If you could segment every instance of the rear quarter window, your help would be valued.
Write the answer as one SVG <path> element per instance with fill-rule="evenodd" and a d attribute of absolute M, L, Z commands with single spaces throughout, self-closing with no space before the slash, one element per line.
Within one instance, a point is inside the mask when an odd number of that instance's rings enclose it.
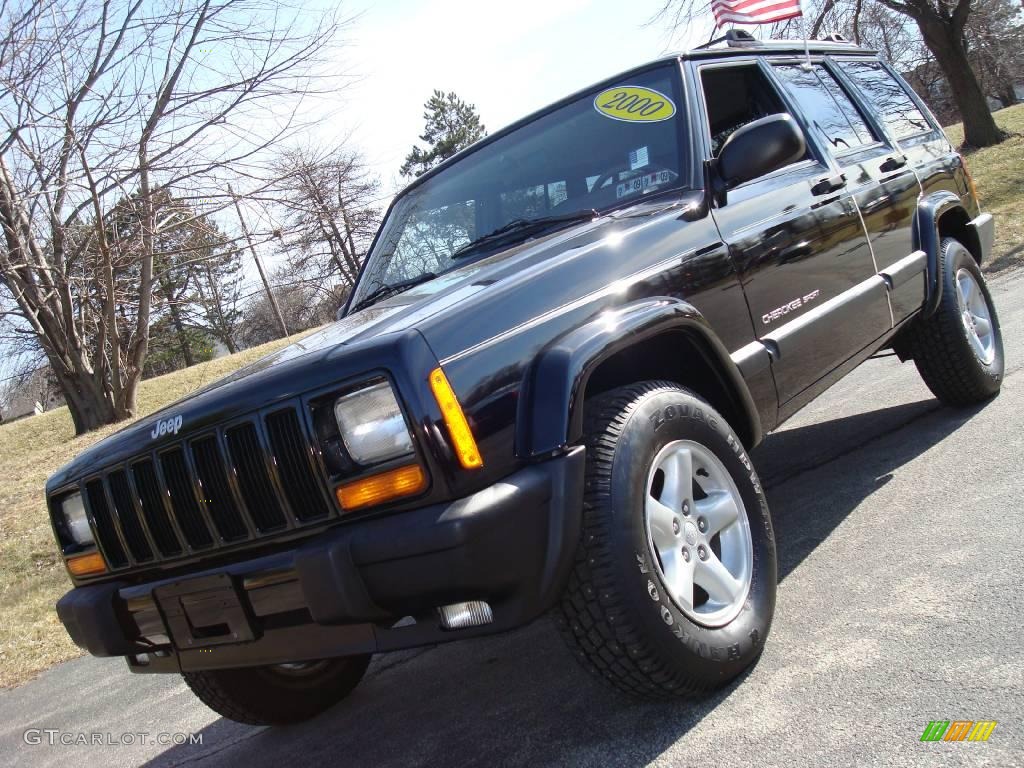
<path fill-rule="evenodd" d="M 865 61 L 845 61 L 840 63 L 840 67 L 850 78 L 881 118 L 888 131 L 898 140 L 903 139 L 932 130 L 932 126 L 902 85 L 879 62 Z"/>

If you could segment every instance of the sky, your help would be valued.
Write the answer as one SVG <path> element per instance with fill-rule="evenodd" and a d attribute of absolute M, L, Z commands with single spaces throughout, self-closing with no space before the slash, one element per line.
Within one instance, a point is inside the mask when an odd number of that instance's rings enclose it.
<path fill-rule="evenodd" d="M 355 14 L 343 51 L 345 70 L 353 76 L 353 84 L 343 92 L 335 125 L 349 132 L 350 143 L 363 151 L 371 167 L 381 177 L 384 193 L 393 193 L 404 184 L 397 171 L 423 128 L 423 104 L 435 88 L 454 92 L 476 106 L 489 133 L 559 98 L 620 71 L 707 39 L 709 28 L 671 34 L 663 24 L 648 24 L 665 0 L 524 0 L 499 4 L 470 0 L 356 0 L 346 7 Z"/>

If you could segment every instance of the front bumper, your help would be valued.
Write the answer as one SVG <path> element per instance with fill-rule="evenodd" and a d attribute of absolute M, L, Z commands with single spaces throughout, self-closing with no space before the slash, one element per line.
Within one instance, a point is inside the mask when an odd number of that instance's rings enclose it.
<path fill-rule="evenodd" d="M 576 447 L 570 453 L 526 468 L 477 493 L 454 502 L 336 527 L 286 552 L 138 586 L 115 582 L 71 589 L 57 604 L 58 615 L 75 643 L 96 656 L 126 656 L 133 671 L 162 672 L 259 665 L 401 649 L 507 630 L 533 620 L 555 601 L 569 572 L 580 533 L 585 449 Z M 485 625 L 457 630 L 442 629 L 436 610 L 438 606 L 479 599 L 490 604 L 494 621 Z"/>

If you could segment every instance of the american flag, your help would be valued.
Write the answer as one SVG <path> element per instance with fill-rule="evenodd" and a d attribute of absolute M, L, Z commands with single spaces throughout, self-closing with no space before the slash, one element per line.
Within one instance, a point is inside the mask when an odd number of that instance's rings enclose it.
<path fill-rule="evenodd" d="M 762 24 L 776 22 L 802 15 L 799 0 L 712 0 L 711 5 L 718 27 L 727 22 L 742 24 Z"/>

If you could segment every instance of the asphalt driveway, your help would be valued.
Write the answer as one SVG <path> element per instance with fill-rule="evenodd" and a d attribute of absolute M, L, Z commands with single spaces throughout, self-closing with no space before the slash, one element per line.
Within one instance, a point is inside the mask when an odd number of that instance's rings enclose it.
<path fill-rule="evenodd" d="M 54 668 L 29 684 L 0 693 L 0 763 L 37 766 L 186 765 L 255 767 L 314 764 L 363 766 L 552 765 L 1024 765 L 1024 559 L 1020 545 L 1024 516 L 1024 382 L 1019 375 L 1024 354 L 1024 271 L 993 284 L 1006 342 L 1008 373 L 999 399 L 966 413 L 940 408 L 912 368 L 889 358 L 870 361 L 774 434 L 755 454 L 775 520 L 780 562 L 778 605 L 771 637 L 760 663 L 736 684 L 706 700 L 654 705 L 627 700 L 580 672 L 549 621 L 541 621 L 514 634 L 379 658 L 353 697 L 312 722 L 285 729 L 252 728 L 221 719 L 198 702 L 175 676 L 132 676 L 121 661 L 82 658 Z M 96 733 L 116 742 L 138 732 L 201 733 L 202 745 L 119 744 L 107 747 L 25 744 L 26 728 Z M 923 743 L 918 740 L 928 720 L 998 720 L 988 743 Z"/>

